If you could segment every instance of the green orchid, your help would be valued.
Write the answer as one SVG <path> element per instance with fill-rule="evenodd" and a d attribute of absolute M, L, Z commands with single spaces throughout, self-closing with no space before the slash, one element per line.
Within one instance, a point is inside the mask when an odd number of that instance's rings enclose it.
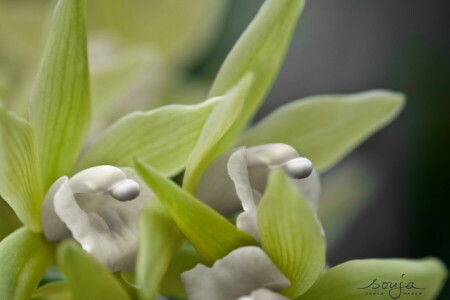
<path fill-rule="evenodd" d="M 284 59 L 293 30 L 305 4 L 305 0 L 267 0 L 225 60 L 211 88 L 208 99 L 196 105 L 171 105 L 148 111 L 131 113 L 111 125 L 93 142 L 86 143 L 91 111 L 90 88 L 85 22 L 86 0 L 58 0 L 49 40 L 32 95 L 28 120 L 0 109 L 0 195 L 12 208 L 25 227 L 17 230 L 0 242 L 0 299 L 153 299 L 160 294 L 195 299 L 360 299 L 364 289 L 384 289 L 383 282 L 408 282 L 404 291 L 416 288 L 421 297 L 414 299 L 431 299 L 438 293 L 447 272 L 437 259 L 417 260 L 375 260 L 353 261 L 325 270 L 325 236 L 316 212 L 320 196 L 320 173 L 332 167 L 367 137 L 390 122 L 401 110 L 405 98 L 398 92 L 372 91 L 349 95 L 323 95 L 295 101 L 275 111 L 253 127 L 244 131 L 269 91 Z M 65 280 L 38 286 L 54 259 Z M 120 15 L 121 1 L 114 1 Z"/>

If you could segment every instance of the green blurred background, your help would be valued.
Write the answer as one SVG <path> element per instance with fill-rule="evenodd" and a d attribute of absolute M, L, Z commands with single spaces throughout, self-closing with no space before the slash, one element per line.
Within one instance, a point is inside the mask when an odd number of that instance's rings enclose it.
<path fill-rule="evenodd" d="M 329 225 L 329 264 L 334 265 L 350 259 L 374 257 L 409 257 L 438 256 L 450 267 L 450 200 L 447 195 L 449 159 L 450 99 L 450 21 L 448 0 L 347 0 L 335 1 L 313 0 L 308 2 L 295 34 L 286 62 L 274 87 L 256 119 L 260 119 L 279 105 L 310 95 L 333 93 L 350 93 L 377 88 L 385 88 L 404 92 L 408 99 L 406 109 L 394 123 L 371 138 L 331 171 L 324 175 L 324 202 L 329 209 L 321 212 L 325 227 Z M 96 124 L 91 136 L 129 110 L 146 109 L 168 103 L 193 103 L 204 100 L 209 84 L 229 50 L 263 1 L 259 0 L 196 0 L 192 2 L 175 0 L 124 0 L 89 0 L 90 51 Z M 54 0 L 0 0 L 0 97 L 15 111 L 24 114 L 30 88 L 44 43 Z M 17 225 L 12 216 L 4 215 L 0 229 L 0 237 Z M 449 285 L 439 299 L 450 299 Z M 1 209 L 6 210 L 4 203 L 0 203 Z"/>

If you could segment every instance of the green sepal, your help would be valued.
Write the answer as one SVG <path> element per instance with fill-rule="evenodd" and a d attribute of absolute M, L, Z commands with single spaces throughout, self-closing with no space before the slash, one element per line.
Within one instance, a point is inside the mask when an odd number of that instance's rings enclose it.
<path fill-rule="evenodd" d="M 54 256 L 54 247 L 40 234 L 34 233 L 25 228 L 22 228 L 17 230 L 0 242 L 0 299 L 17 300 L 29 300 L 45 273 L 47 269 L 51 264 Z"/>
<path fill-rule="evenodd" d="M 268 185 L 258 206 L 258 226 L 262 247 L 281 271 L 291 282 L 291 286 L 281 292 L 291 298 L 297 297 L 306 291 L 315 281 L 325 266 L 326 245 L 321 225 L 309 204 L 299 193 L 297 189 L 281 168 L 272 170 L 269 176 Z"/>
<path fill-rule="evenodd" d="M 136 161 L 135 168 L 141 178 L 145 181 L 155 194 L 173 220 L 186 237 L 198 251 L 207 264 L 211 264 L 216 260 L 227 255 L 230 251 L 243 246 L 256 244 L 255 240 L 244 232 L 238 229 L 220 214 L 181 188 L 171 181 L 165 178 L 149 165 L 141 161 Z"/>

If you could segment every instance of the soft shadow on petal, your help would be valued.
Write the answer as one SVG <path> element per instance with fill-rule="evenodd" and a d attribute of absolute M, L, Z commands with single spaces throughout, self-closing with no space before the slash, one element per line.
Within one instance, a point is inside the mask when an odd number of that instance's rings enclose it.
<path fill-rule="evenodd" d="M 237 193 L 233 181 L 229 178 L 227 166 L 230 156 L 239 149 L 235 149 L 222 155 L 210 164 L 204 173 L 199 183 L 196 194 L 197 198 L 210 206 L 225 216 L 231 216 L 233 215 L 242 209 L 242 205 Z"/>
<path fill-rule="evenodd" d="M 288 300 L 290 299 L 282 295 L 271 291 L 266 289 L 259 289 L 253 292 L 248 296 L 241 297 L 237 300 Z"/>
<path fill-rule="evenodd" d="M 280 272 L 263 250 L 257 247 L 250 246 L 240 248 L 233 251 L 223 258 L 215 262 L 211 269 L 202 265 L 198 265 L 193 269 L 182 274 L 182 279 L 187 295 L 190 300 L 212 299 L 219 300 L 235 300 L 241 297 L 249 295 L 254 291 L 262 288 L 266 288 L 272 290 L 276 290 L 288 287 L 290 284 L 289 280 Z"/>

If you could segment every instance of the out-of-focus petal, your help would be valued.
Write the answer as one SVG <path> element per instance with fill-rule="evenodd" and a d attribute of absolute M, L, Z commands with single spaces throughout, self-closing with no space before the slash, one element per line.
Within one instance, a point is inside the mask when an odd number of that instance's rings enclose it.
<path fill-rule="evenodd" d="M 237 300 L 288 300 L 290 299 L 282 295 L 271 291 L 266 289 L 259 289 L 253 292 L 248 296 L 241 297 Z"/>
<path fill-rule="evenodd" d="M 280 272 L 263 250 L 257 247 L 250 246 L 240 248 L 231 252 L 225 257 L 215 262 L 211 269 L 202 265 L 198 265 L 193 269 L 182 274 L 182 279 L 188 298 L 192 300 L 208 299 L 223 300 L 234 300 L 244 296 L 250 295 L 253 291 L 263 288 L 272 290 L 276 290 L 288 287 L 290 284 L 289 280 Z"/>

